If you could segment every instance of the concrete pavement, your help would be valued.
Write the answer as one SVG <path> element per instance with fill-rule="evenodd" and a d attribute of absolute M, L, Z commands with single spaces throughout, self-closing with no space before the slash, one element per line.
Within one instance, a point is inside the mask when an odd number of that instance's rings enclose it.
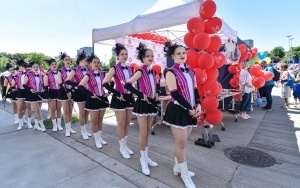
<path fill-rule="evenodd" d="M 184 187 L 180 178 L 173 175 L 172 170 L 174 158 L 173 150 L 174 140 L 170 128 L 159 124 L 155 129 L 156 135 L 150 137 L 149 152 L 150 157 L 159 164 L 159 167 L 150 168 L 152 174 L 148 177 L 142 174 L 139 163 L 138 138 L 138 125 L 134 119 L 130 129 L 128 145 L 135 153 L 130 160 L 123 159 L 118 150 L 119 145 L 116 136 L 116 121 L 114 116 L 104 119 L 103 137 L 109 144 L 101 149 L 95 149 L 93 138 L 82 140 L 79 131 L 79 126 L 74 127 L 79 132 L 67 139 L 62 132 L 53 132 L 49 130 L 45 133 L 25 129 L 21 131 L 15 131 L 17 126 L 12 123 L 11 107 L 7 103 L 5 111 L 0 109 L 0 180 L 1 187 L 114 187 Z M 259 107 L 255 108 L 251 119 L 247 120 L 240 119 L 235 123 L 232 115 L 224 113 L 224 122 L 227 130 L 222 132 L 220 126 L 214 126 L 214 133 L 219 135 L 221 142 L 217 142 L 211 149 L 200 147 L 192 143 L 200 137 L 203 131 L 202 127 L 194 128 L 187 145 L 187 156 L 189 169 L 197 174 L 193 179 L 197 187 L 298 187 L 300 183 L 300 122 L 299 109 L 294 108 L 286 110 L 280 108 L 283 100 L 277 96 L 280 92 L 279 88 L 274 88 L 274 102 L 273 111 L 269 112 L 261 111 Z M 235 146 L 242 146 L 260 150 L 269 154 L 276 159 L 276 164 L 271 167 L 262 168 L 245 166 L 232 161 L 224 155 L 224 150 Z M 4 106 L 0 104 L 0 108 Z"/>

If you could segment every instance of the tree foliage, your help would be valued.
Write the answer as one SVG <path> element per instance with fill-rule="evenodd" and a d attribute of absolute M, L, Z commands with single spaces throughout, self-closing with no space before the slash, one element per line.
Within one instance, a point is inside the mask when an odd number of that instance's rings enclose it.
<path fill-rule="evenodd" d="M 116 58 L 117 57 L 113 56 L 109 59 L 109 67 L 107 68 L 110 68 L 114 66 L 115 66 L 116 62 Z"/>

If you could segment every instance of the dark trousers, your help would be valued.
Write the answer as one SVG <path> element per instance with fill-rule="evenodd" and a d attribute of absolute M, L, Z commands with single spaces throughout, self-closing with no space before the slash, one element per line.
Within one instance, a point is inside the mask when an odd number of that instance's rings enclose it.
<path fill-rule="evenodd" d="M 250 104 L 251 100 L 251 94 L 253 93 L 244 93 L 242 97 L 242 101 L 240 107 L 240 112 L 246 112 Z"/>
<path fill-rule="evenodd" d="M 266 98 L 267 103 L 265 107 L 265 108 L 270 109 L 272 108 L 272 103 L 273 101 L 271 93 L 272 93 L 272 88 L 273 90 L 274 85 L 270 85 L 268 86 L 264 86 L 263 88 L 264 94 Z"/>

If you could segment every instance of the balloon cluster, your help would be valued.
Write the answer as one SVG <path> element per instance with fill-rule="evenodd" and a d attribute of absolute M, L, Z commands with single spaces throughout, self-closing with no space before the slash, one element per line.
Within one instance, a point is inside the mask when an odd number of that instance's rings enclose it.
<path fill-rule="evenodd" d="M 157 64 L 155 64 L 152 66 L 152 70 L 154 70 L 156 74 L 156 75 L 160 75 L 161 71 L 161 66 Z M 130 65 L 134 70 L 135 71 L 136 71 L 142 67 L 140 66 L 135 63 L 131 63 Z"/>
<path fill-rule="evenodd" d="M 139 33 L 141 34 L 136 34 L 128 35 L 134 38 L 136 38 L 144 40 L 149 40 L 155 43 L 162 44 L 163 44 L 168 41 L 170 40 L 167 37 L 163 36 L 153 33 Z"/>
<path fill-rule="evenodd" d="M 265 82 L 270 81 L 273 77 L 274 76 L 271 72 L 265 71 L 263 71 L 261 66 L 258 64 L 254 64 L 254 62 L 258 63 L 262 60 L 264 60 L 268 63 L 272 62 L 270 61 L 272 60 L 268 57 L 266 57 L 266 53 L 262 52 L 258 53 L 258 49 L 255 47 L 251 48 L 249 52 L 246 51 L 246 45 L 242 44 L 238 46 L 241 52 L 241 58 L 240 56 L 238 67 L 240 66 L 241 62 L 245 60 L 249 60 L 250 69 L 250 73 L 253 77 L 252 81 L 252 85 L 257 88 L 260 88 L 264 86 Z M 233 88 L 235 86 L 234 84 L 230 84 Z"/>
<path fill-rule="evenodd" d="M 204 113 L 198 118 L 198 125 L 202 125 L 205 121 L 210 124 L 216 125 L 222 121 L 223 116 L 222 112 L 218 109 L 219 103 L 217 97 L 222 91 L 222 87 L 220 83 L 216 81 L 219 74 L 218 68 L 222 67 L 226 61 L 226 56 L 218 51 L 222 44 L 221 38 L 216 33 L 222 28 L 222 20 L 218 17 L 214 17 L 216 10 L 216 3 L 212 0 L 206 0 L 200 5 L 199 12 L 199 17 L 190 18 L 187 23 L 188 33 L 185 34 L 184 41 L 189 50 L 187 50 L 187 60 L 186 62 L 189 67 L 195 71 L 197 86 L 201 101 L 202 107 L 204 109 Z"/>

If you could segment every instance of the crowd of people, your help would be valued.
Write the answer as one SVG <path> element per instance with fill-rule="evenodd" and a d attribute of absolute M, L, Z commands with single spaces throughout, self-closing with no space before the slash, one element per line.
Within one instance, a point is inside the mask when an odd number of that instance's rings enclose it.
<path fill-rule="evenodd" d="M 46 131 L 41 114 L 41 104 L 47 100 L 50 111 L 50 116 L 53 126 L 52 131 L 63 131 L 62 118 L 64 119 L 65 135 L 76 134 L 71 125 L 73 104 L 77 103 L 79 110 L 79 122 L 82 139 L 86 140 L 93 135 L 97 149 L 107 144 L 102 135 L 103 118 L 106 108 L 110 107 L 115 112 L 117 121 L 117 136 L 120 146 L 120 154 L 125 159 L 130 159 L 133 152 L 127 145 L 129 133 L 129 125 L 133 113 L 137 116 L 139 127 L 139 139 L 140 163 L 143 174 L 150 175 L 150 167 L 157 167 L 158 163 L 149 158 L 149 137 L 154 117 L 158 113 L 157 102 L 157 89 L 159 81 L 156 77 L 156 72 L 150 68 L 153 61 L 153 51 L 141 43 L 137 48 L 137 56 L 143 65 L 136 71 L 126 64 L 128 57 L 127 49 L 119 43 L 113 48 L 119 62 L 107 72 L 100 70 L 100 59 L 93 54 L 88 56 L 82 51 L 77 55 L 76 68 L 71 68 L 71 58 L 65 53 L 61 53 L 58 61 L 52 58 L 45 61 L 49 64 L 50 69 L 46 72 L 41 71 L 39 65 L 34 62 L 27 63 L 23 60 L 15 60 L 17 68 L 8 63 L 6 67 L 10 74 L 5 77 L 2 92 L 3 101 L 10 97 L 12 102 L 15 121 L 18 125 L 17 130 L 21 130 L 25 123 L 31 129 Z M 171 100 L 167 107 L 164 118 L 164 123 L 170 126 L 175 139 L 175 163 L 173 169 L 174 175 L 180 174 L 185 186 L 191 188 L 195 187 L 191 178 L 196 174 L 188 170 L 185 150 L 187 139 L 193 127 L 197 126 L 197 119 L 201 112 L 200 99 L 196 86 L 194 73 L 185 63 L 187 56 L 184 46 L 167 42 L 164 48 L 165 54 L 173 58 L 175 63 L 173 67 L 169 68 L 164 71 L 167 86 L 170 92 Z M 86 129 L 88 118 L 90 116 L 92 135 Z M 63 68 L 58 69 L 58 62 L 63 62 Z M 32 123 L 32 108 L 34 112 L 34 127 Z M 139 89 L 134 86 L 137 81 Z M 112 94 L 111 101 L 107 99 Z M 27 110 L 27 120 L 24 118 Z"/>

